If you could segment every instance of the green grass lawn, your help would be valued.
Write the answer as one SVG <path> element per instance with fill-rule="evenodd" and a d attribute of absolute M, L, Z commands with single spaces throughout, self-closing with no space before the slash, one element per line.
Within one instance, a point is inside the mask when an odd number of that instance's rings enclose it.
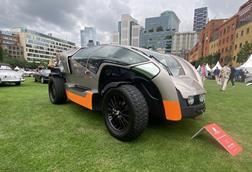
<path fill-rule="evenodd" d="M 187 119 L 177 123 L 167 122 L 151 122 L 141 137 L 132 142 L 121 142 L 110 136 L 105 127 L 102 115 L 96 112 L 92 112 L 82 107 L 70 102 L 63 105 L 54 105 L 49 102 L 47 91 L 47 84 L 34 83 L 31 79 L 27 79 L 21 86 L 4 86 L 0 87 L 0 171 L 89 171 L 251 171 L 252 167 L 252 86 L 247 87 L 243 84 L 237 83 L 236 87 L 229 86 L 226 92 L 220 92 L 214 81 L 206 81 L 207 97 L 207 110 L 202 119 L 195 120 L 191 119 Z M 191 136 L 204 125 L 213 122 L 217 123 L 243 147 L 244 151 L 236 157 L 232 157 L 223 149 L 209 136 L 205 132 L 191 141 Z"/>

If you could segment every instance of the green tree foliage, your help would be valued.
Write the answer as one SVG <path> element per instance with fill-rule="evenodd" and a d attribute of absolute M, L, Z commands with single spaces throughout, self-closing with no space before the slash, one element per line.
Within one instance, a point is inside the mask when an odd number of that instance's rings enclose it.
<path fill-rule="evenodd" d="M 23 58 L 15 58 L 8 56 L 8 53 L 7 55 L 1 47 L 0 50 L 0 62 L 2 62 L 8 64 L 13 68 L 15 68 L 17 66 L 23 68 L 35 69 L 39 67 L 37 66 L 42 66 L 47 67 L 48 63 L 47 61 L 41 61 L 40 63 L 32 62 L 28 62 Z"/>
<path fill-rule="evenodd" d="M 3 60 L 6 56 L 6 55 L 3 49 L 2 48 L 1 46 L 0 49 L 0 62 L 4 61 Z"/>
<path fill-rule="evenodd" d="M 211 55 L 205 56 L 201 58 L 193 64 L 196 66 L 196 67 L 200 65 L 201 64 L 207 64 L 211 65 L 209 66 L 214 65 L 219 61 L 220 57 L 220 53 L 216 53 Z"/>
<path fill-rule="evenodd" d="M 250 55 L 251 53 L 252 55 L 252 43 L 245 43 L 240 50 L 240 51 L 237 56 L 237 61 L 238 63 L 242 63 L 246 62 L 248 58 Z"/>

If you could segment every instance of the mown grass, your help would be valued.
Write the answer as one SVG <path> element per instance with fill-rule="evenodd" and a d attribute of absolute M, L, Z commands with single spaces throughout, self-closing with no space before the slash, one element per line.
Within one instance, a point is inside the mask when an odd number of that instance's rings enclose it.
<path fill-rule="evenodd" d="M 0 171 L 115 171 L 250 171 L 252 168 L 252 87 L 247 87 L 243 84 L 238 84 L 234 87 L 229 86 L 226 92 L 220 92 L 214 81 L 206 81 L 207 97 L 207 110 L 202 119 L 198 120 L 187 119 L 177 123 L 152 121 L 141 137 L 132 142 L 121 142 L 110 136 L 105 127 L 102 115 L 97 112 L 92 112 L 82 107 L 70 102 L 63 105 L 53 105 L 48 101 L 47 84 L 34 83 L 31 79 L 27 79 L 21 86 L 4 86 L 0 87 Z M 191 141 L 191 136 L 204 125 L 212 122 L 217 123 L 243 147 L 244 151 L 236 157 L 233 157 L 224 150 L 210 137 L 205 132 Z"/>

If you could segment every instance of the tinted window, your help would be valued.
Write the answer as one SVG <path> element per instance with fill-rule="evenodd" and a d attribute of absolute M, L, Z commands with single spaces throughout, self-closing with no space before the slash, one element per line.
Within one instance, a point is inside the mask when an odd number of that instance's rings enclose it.
<path fill-rule="evenodd" d="M 155 59 L 163 65 L 167 67 L 171 72 L 173 75 L 174 76 L 184 75 L 185 74 L 183 69 L 181 65 L 175 58 L 170 55 L 159 54 L 159 53 L 154 52 L 143 49 L 141 49 L 143 52 L 150 56 L 150 55 L 154 57 L 155 57 Z"/>
<path fill-rule="evenodd" d="M 92 72 L 96 73 L 98 70 L 101 63 L 105 61 L 109 62 L 116 63 L 123 65 L 129 65 L 147 61 L 149 60 L 140 55 L 128 49 L 120 47 L 112 46 L 105 46 L 93 53 L 88 63 L 88 67 Z"/>
<path fill-rule="evenodd" d="M 91 48 L 87 48 L 79 50 L 79 51 L 72 56 L 72 59 L 76 60 L 78 62 L 82 65 L 85 66 L 87 62 L 89 57 L 93 52 L 99 48 L 101 47 L 89 47 Z"/>

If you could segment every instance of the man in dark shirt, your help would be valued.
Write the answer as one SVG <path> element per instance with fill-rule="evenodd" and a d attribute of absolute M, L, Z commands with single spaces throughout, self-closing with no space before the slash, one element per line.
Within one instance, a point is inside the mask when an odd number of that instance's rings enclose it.
<path fill-rule="evenodd" d="M 235 74 L 236 70 L 235 69 L 232 65 L 230 65 L 231 73 L 230 74 L 229 81 L 231 81 L 232 86 L 235 86 L 234 82 Z"/>

